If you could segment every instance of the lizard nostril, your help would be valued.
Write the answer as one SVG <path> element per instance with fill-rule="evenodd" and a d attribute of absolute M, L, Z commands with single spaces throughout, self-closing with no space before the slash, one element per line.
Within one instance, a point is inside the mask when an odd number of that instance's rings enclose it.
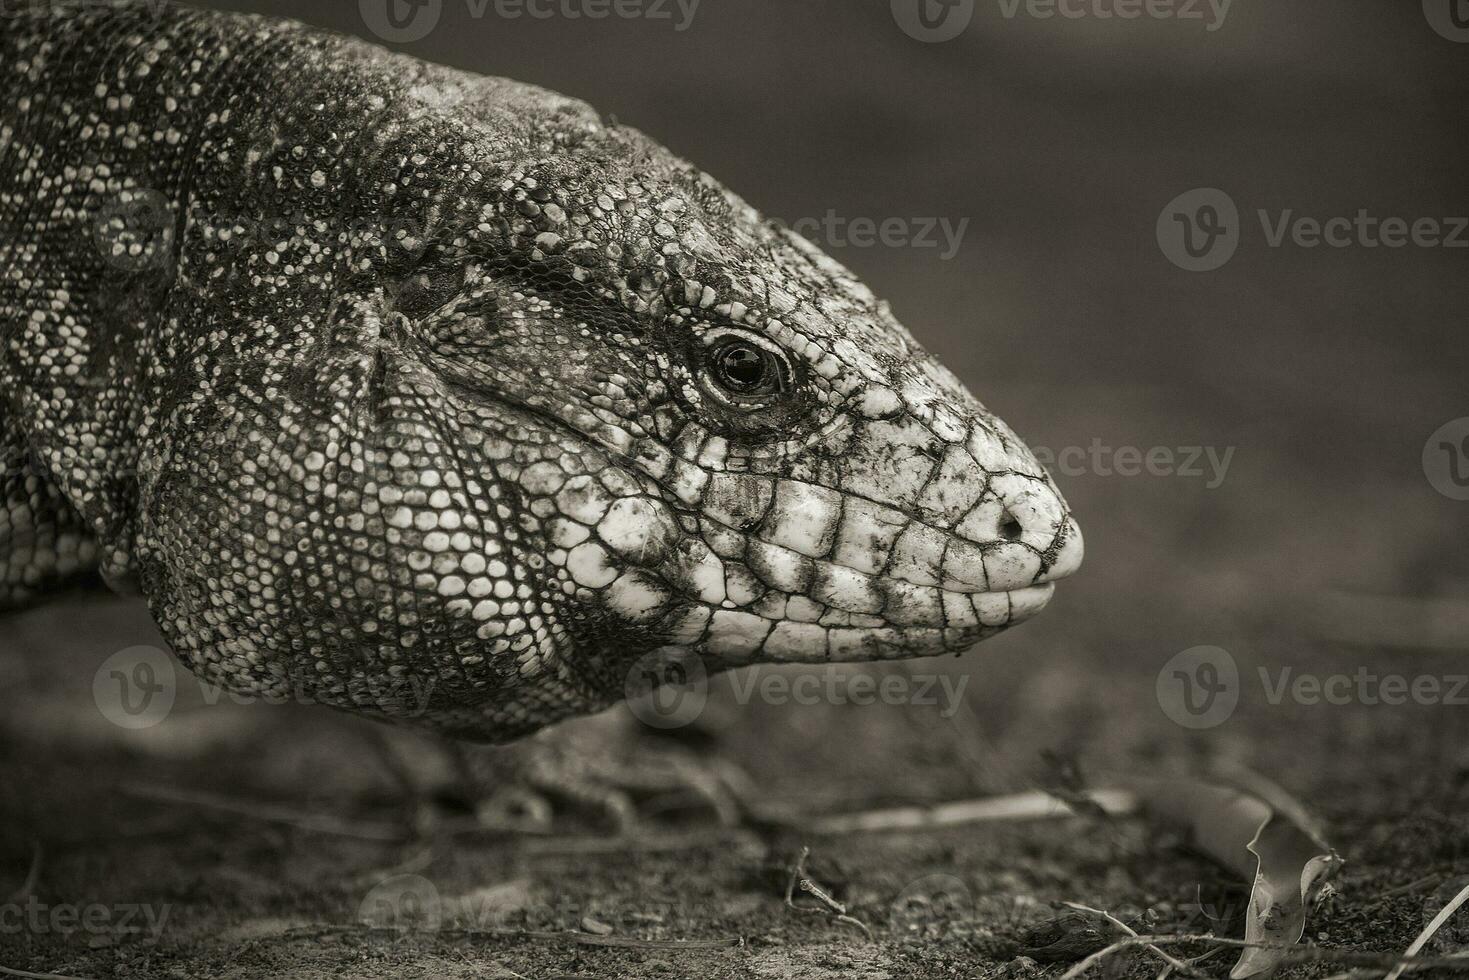
<path fill-rule="evenodd" d="M 998 530 L 1000 537 L 1011 542 L 1019 539 L 1023 536 L 1023 528 L 1020 521 L 1011 513 L 1007 510 L 1002 516 Z"/>

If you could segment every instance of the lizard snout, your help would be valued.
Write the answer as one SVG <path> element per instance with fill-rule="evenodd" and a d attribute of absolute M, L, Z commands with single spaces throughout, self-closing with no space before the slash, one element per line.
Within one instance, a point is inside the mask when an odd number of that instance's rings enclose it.
<path fill-rule="evenodd" d="M 990 482 L 988 493 L 955 528 L 956 539 L 949 544 L 944 567 L 954 585 L 989 592 L 1009 591 L 1059 580 L 1077 571 L 1085 554 L 1082 532 L 1049 477 L 1008 473 L 995 476 Z"/>

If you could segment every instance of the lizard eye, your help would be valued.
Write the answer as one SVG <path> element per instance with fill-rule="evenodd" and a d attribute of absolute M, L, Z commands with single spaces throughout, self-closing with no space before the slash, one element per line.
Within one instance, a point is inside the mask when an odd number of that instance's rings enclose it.
<path fill-rule="evenodd" d="M 765 400 L 785 392 L 789 386 L 789 371 L 781 357 L 776 353 L 753 341 L 741 338 L 730 338 L 717 343 L 710 348 L 707 356 L 711 379 L 723 395 L 739 404 Z"/>

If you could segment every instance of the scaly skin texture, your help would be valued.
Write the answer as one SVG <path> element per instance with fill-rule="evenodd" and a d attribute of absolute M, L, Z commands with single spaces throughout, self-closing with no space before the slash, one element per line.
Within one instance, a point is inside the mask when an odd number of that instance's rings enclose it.
<path fill-rule="evenodd" d="M 1081 537 L 1053 483 L 1019 439 L 935 361 L 849 271 L 638 132 L 606 123 L 587 105 L 531 86 L 444 69 L 291 23 L 162 6 L 149 0 L 102 10 L 37 9 L 0 20 L 0 445 L 5 467 L 0 527 L 0 606 L 16 607 L 93 569 L 144 594 L 163 633 L 189 668 L 232 691 L 277 696 L 302 691 L 320 702 L 388 718 L 410 711 L 409 680 L 433 692 L 423 722 L 446 733 L 499 742 L 615 702 L 639 656 L 672 648 L 693 651 L 713 670 L 757 662 L 872 660 L 954 652 L 1036 613 L 1082 556 Z"/>

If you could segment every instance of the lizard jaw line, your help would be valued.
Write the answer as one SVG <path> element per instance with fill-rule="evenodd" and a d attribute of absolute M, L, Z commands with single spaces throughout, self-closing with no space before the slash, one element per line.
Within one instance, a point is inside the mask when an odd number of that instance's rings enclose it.
<path fill-rule="evenodd" d="M 982 641 L 1029 620 L 1041 612 L 1054 594 L 1054 583 L 1042 583 L 1013 590 L 982 593 L 949 593 L 968 601 L 981 596 L 987 598 L 988 622 L 976 613 L 970 621 L 916 622 L 861 626 L 773 620 L 760 641 L 743 650 L 707 640 L 692 645 L 711 666 L 726 669 L 762 664 L 824 664 L 875 662 L 957 654 Z M 800 633 L 788 638 L 797 642 L 770 644 L 782 626 Z"/>

